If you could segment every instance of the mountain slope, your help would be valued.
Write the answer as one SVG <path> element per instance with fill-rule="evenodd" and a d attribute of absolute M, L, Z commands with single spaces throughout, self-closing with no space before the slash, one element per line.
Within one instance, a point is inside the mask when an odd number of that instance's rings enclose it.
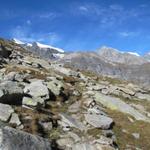
<path fill-rule="evenodd" d="M 109 76 L 126 80 L 129 80 L 138 83 L 140 83 L 146 86 L 150 86 L 150 63 L 143 64 L 139 65 L 132 65 L 113 63 L 108 63 L 108 60 L 106 60 L 101 57 L 100 57 L 95 53 L 76 53 L 72 54 L 69 54 L 64 57 L 61 61 L 61 63 L 65 63 L 64 64 L 75 68 L 78 69 L 91 71 L 101 75 L 105 75 Z"/>
<path fill-rule="evenodd" d="M 7 150 L 62 150 L 98 150 L 139 149 L 148 150 L 150 146 L 149 140 L 150 134 L 150 90 L 135 84 L 106 76 L 100 76 L 96 74 L 83 71 L 78 71 L 73 68 L 63 66 L 62 63 L 47 61 L 26 50 L 22 46 L 11 41 L 0 39 L 0 112 L 0 149 Z M 67 55 L 65 59 L 76 66 L 76 60 L 81 65 L 85 63 L 87 64 L 83 66 L 94 68 L 98 65 L 102 68 L 101 72 L 108 72 L 111 67 L 118 67 L 117 64 L 108 63 L 103 61 L 96 53 L 72 53 L 74 54 Z"/>
<path fill-rule="evenodd" d="M 107 62 L 112 62 L 125 64 L 130 65 L 138 65 L 142 64 L 147 63 L 147 60 L 142 57 L 138 54 L 133 52 L 121 52 L 116 49 L 115 49 L 108 47 L 104 47 L 106 46 L 103 47 L 98 50 L 98 54 L 105 60 L 107 60 Z"/>
<path fill-rule="evenodd" d="M 150 134 L 150 91 L 132 83 L 105 76 L 99 76 L 93 73 L 88 73 L 84 71 L 78 71 L 73 68 L 66 67 L 56 61 L 51 63 L 28 51 L 21 46 L 11 41 L 0 39 L 0 112 L 0 149 L 7 150 L 80 150 L 114 150 L 137 149 L 148 150 L 150 146 L 149 140 Z M 94 65 L 94 67 L 101 61 L 100 57 L 95 53 L 75 53 L 66 56 L 66 61 L 74 63 L 74 60 Z M 102 60 L 101 65 L 107 68 L 108 63 Z M 115 66 L 115 64 L 109 64 L 109 67 Z M 95 64 L 92 63 L 96 60 Z"/>

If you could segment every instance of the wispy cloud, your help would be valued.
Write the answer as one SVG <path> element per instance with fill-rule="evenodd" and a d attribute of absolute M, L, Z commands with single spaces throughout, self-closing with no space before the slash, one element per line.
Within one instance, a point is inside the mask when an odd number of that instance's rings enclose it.
<path fill-rule="evenodd" d="M 117 34 L 121 37 L 134 37 L 139 35 L 140 33 L 139 32 L 135 32 L 123 31 L 124 32 L 120 32 Z"/>
<path fill-rule="evenodd" d="M 25 42 L 35 42 L 33 41 L 43 42 L 47 44 L 56 44 L 60 39 L 60 38 L 57 34 L 52 32 L 46 33 L 33 33 L 29 27 L 25 26 L 18 26 L 10 31 L 10 35 L 12 38 L 16 38 Z"/>
<path fill-rule="evenodd" d="M 88 12 L 88 8 L 84 6 L 79 6 L 79 10 L 82 11 Z"/>
<path fill-rule="evenodd" d="M 38 17 L 42 19 L 53 19 L 59 16 L 61 14 L 54 12 L 45 12 L 38 15 Z"/>
<path fill-rule="evenodd" d="M 79 3 L 76 7 L 77 8 L 72 9 L 72 12 L 76 15 L 83 15 L 89 19 L 93 20 L 93 19 L 98 21 L 101 25 L 101 26 L 106 27 L 114 25 L 118 25 L 123 24 L 123 23 L 128 21 L 128 19 L 132 20 L 136 19 L 138 20 L 142 15 L 147 13 L 148 12 L 143 9 L 141 10 L 142 9 L 138 6 L 133 7 L 131 8 L 127 8 L 124 6 L 117 4 L 113 4 L 106 6 L 98 5 L 95 3 L 88 3 L 88 2 L 83 4 Z M 140 6 L 146 8 L 146 6 L 144 4 Z"/>

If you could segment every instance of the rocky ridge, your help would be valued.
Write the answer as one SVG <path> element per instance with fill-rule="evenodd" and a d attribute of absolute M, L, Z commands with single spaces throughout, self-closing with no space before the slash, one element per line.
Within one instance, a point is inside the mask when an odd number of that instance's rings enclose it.
<path fill-rule="evenodd" d="M 124 81 L 103 76 L 98 76 L 90 72 L 81 71 L 66 67 L 59 63 L 46 61 L 27 51 L 19 45 L 12 42 L 1 39 L 0 43 L 0 109 L 0 123 L 0 149 L 5 150 L 13 150 L 28 149 L 32 150 L 36 149 L 43 150 L 95 150 L 139 149 L 146 150 L 150 147 L 148 138 L 149 139 L 150 134 L 149 130 L 150 124 L 150 89 L 144 89 L 138 85 Z"/>
<path fill-rule="evenodd" d="M 134 52 L 125 52 L 119 51 L 116 49 L 109 47 L 104 46 L 102 47 L 98 50 L 99 57 L 100 56 L 106 61 L 110 63 L 110 62 L 114 63 L 118 63 L 130 65 L 140 65 L 146 63 L 148 63 L 148 59 L 145 58 Z"/>

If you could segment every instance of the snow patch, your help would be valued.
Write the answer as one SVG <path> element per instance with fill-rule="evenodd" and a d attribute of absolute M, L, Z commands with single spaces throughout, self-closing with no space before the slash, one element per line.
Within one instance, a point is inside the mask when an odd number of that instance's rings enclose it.
<path fill-rule="evenodd" d="M 140 55 L 138 53 L 134 52 L 126 52 L 132 55 L 138 56 L 139 58 Z"/>
<path fill-rule="evenodd" d="M 13 38 L 13 41 L 17 44 L 25 44 L 25 43 L 15 38 Z"/>
<path fill-rule="evenodd" d="M 32 44 L 30 43 L 26 43 L 26 46 L 32 47 Z"/>
<path fill-rule="evenodd" d="M 64 50 L 59 48 L 54 47 L 49 45 L 42 44 L 38 42 L 36 42 L 37 46 L 41 48 L 48 48 L 57 50 L 59 52 L 64 53 Z"/>
<path fill-rule="evenodd" d="M 58 54 L 60 53 L 56 54 L 54 54 L 52 55 L 56 58 L 62 58 L 66 55 L 62 54 Z"/>

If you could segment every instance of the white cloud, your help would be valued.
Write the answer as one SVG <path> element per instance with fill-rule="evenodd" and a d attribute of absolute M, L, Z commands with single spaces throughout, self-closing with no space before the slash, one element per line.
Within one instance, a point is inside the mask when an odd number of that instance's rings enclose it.
<path fill-rule="evenodd" d="M 115 4 L 113 4 L 108 7 L 113 10 L 122 11 L 124 9 L 121 5 Z"/>
<path fill-rule="evenodd" d="M 138 20 L 142 17 L 139 16 L 143 16 L 146 12 L 144 9 L 142 10 L 137 6 L 130 8 L 126 8 L 125 6 L 117 4 L 113 4 L 105 6 L 99 5 L 98 5 L 95 3 L 79 3 L 73 8 L 72 6 L 71 11 L 74 15 L 78 15 L 78 16 L 82 15 L 92 21 L 93 20 L 100 24 L 100 26 L 105 27 L 115 26 L 123 24 L 130 20 Z"/>
<path fill-rule="evenodd" d="M 16 38 L 22 41 L 27 42 L 32 42 L 36 41 L 41 42 L 48 44 L 56 44 L 60 39 L 60 38 L 57 34 L 52 32 L 46 33 L 39 33 L 41 32 L 37 33 L 38 32 L 34 33 L 33 33 L 29 27 L 23 26 L 17 26 L 17 27 L 13 29 L 10 31 L 10 35 L 12 38 Z"/>
<path fill-rule="evenodd" d="M 89 9 L 85 6 L 81 6 L 80 5 L 79 10 L 87 12 L 88 10 Z"/>
<path fill-rule="evenodd" d="M 26 22 L 29 26 L 30 25 L 32 24 L 31 21 L 31 20 L 27 20 Z"/>

